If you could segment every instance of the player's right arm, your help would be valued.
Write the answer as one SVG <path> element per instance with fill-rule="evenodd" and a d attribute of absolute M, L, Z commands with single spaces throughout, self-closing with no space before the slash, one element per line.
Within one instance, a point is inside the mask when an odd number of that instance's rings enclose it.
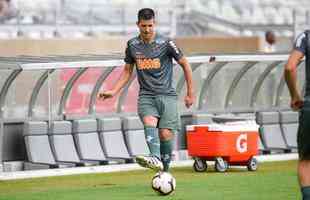
<path fill-rule="evenodd" d="M 126 63 L 120 77 L 114 86 L 113 89 L 105 91 L 99 93 L 98 98 L 101 100 L 105 100 L 105 99 L 114 97 L 129 81 L 132 74 L 135 62 L 135 60 L 132 54 L 130 47 L 130 40 L 129 42 L 128 40 L 127 45 L 125 52 L 125 56 L 124 61 Z"/>
<path fill-rule="evenodd" d="M 105 91 L 99 93 L 98 98 L 101 100 L 105 100 L 105 99 L 114 97 L 129 81 L 133 71 L 134 64 L 130 64 L 126 63 L 123 71 L 122 72 L 120 77 L 114 86 L 113 89 Z"/>
<path fill-rule="evenodd" d="M 297 110 L 301 108 L 303 105 L 303 101 L 297 86 L 297 67 L 303 58 L 305 54 L 306 48 L 306 40 L 305 33 L 303 33 L 297 38 L 295 43 L 294 48 L 290 55 L 287 63 L 285 66 L 284 74 L 285 80 L 287 84 L 291 98 L 291 105 L 290 105 L 293 110 Z"/>

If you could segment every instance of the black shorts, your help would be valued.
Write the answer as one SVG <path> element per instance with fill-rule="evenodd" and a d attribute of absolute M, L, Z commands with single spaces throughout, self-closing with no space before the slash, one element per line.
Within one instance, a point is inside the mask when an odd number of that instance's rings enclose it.
<path fill-rule="evenodd" d="M 301 160 L 310 160 L 310 101 L 306 101 L 305 100 L 304 105 L 300 112 L 299 121 L 299 125 L 297 137 L 298 151 L 300 161 Z"/>

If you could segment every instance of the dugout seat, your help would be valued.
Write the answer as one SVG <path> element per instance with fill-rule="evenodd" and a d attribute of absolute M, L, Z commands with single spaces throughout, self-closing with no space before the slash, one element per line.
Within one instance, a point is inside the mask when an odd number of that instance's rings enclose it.
<path fill-rule="evenodd" d="M 214 123 L 213 118 L 215 115 L 208 113 L 196 112 L 198 113 L 183 113 L 181 116 L 182 131 L 184 128 L 184 132 L 186 130 L 186 126 L 189 125 L 207 124 L 209 124 Z"/>
<path fill-rule="evenodd" d="M 95 119 L 82 119 L 78 120 L 73 120 L 72 123 L 72 131 L 74 138 L 78 154 L 80 159 L 83 160 L 95 161 L 99 161 L 99 163 L 106 164 L 107 160 L 100 143 L 99 136 L 97 130 L 97 120 Z"/>
<path fill-rule="evenodd" d="M 275 111 L 267 112 L 263 111 L 261 112 L 257 112 L 256 115 L 256 121 L 259 126 L 260 126 L 259 130 L 262 141 L 265 147 L 265 150 L 270 151 L 280 151 L 289 152 L 289 149 L 286 144 L 281 131 L 279 120 L 279 113 Z"/>
<path fill-rule="evenodd" d="M 213 119 L 214 115 L 213 114 L 203 113 L 195 113 L 197 114 L 193 114 L 191 117 L 191 123 L 194 124 L 209 124 L 214 122 Z"/>
<path fill-rule="evenodd" d="M 51 145 L 54 155 L 56 161 L 60 162 L 69 163 L 73 163 L 78 166 L 83 164 L 80 159 L 76 150 L 74 141 L 73 136 L 71 133 L 72 131 L 72 125 L 70 121 L 52 121 L 50 127 L 50 137 L 49 135 Z"/>
<path fill-rule="evenodd" d="M 283 136 L 288 147 L 292 149 L 297 149 L 297 140 L 298 122 L 298 112 L 288 111 L 282 111 L 284 112 L 280 112 L 280 124 L 283 135 Z"/>
<path fill-rule="evenodd" d="M 98 124 L 98 128 L 100 141 L 103 149 L 106 154 L 107 159 L 125 159 L 126 162 L 131 162 L 131 158 L 127 149 L 127 147 L 125 143 L 123 134 L 121 130 L 121 119 L 118 117 L 106 117 L 102 118 L 97 118 Z"/>
<path fill-rule="evenodd" d="M 144 127 L 139 117 L 137 116 L 127 116 L 122 118 L 122 127 L 125 138 L 126 143 L 130 156 L 134 157 L 138 155 L 149 155 L 150 153 L 145 137 L 144 131 Z"/>
<path fill-rule="evenodd" d="M 255 122 L 255 113 L 254 112 L 250 112 L 248 113 L 237 113 L 236 116 L 239 117 L 246 118 L 244 119 L 250 120 L 254 120 Z"/>
<path fill-rule="evenodd" d="M 24 139 L 25 143 L 28 160 L 31 163 L 39 164 L 48 166 L 45 168 L 52 168 L 57 167 L 57 163 L 53 155 L 48 136 L 48 126 L 47 122 L 41 121 L 29 121 L 24 123 L 23 132 Z"/>

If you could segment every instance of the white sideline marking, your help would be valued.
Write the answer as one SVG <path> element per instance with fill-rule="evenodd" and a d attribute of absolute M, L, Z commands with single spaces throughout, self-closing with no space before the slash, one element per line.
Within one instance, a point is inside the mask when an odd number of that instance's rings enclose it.
<path fill-rule="evenodd" d="M 0 181 L 7 180 L 12 180 L 32 178 L 46 177 L 55 176 L 74 175 L 81 174 L 102 173 L 115 172 L 125 171 L 140 170 L 144 170 L 146 169 L 141 167 L 137 164 L 117 164 L 113 165 L 97 166 L 85 167 L 63 168 L 54 169 L 36 170 L 25 171 L 7 172 L 0 172 Z M 291 153 L 289 154 L 262 155 L 256 157 L 259 162 L 283 161 L 292 160 L 298 160 L 298 153 Z M 185 160 L 181 161 L 174 161 L 171 163 L 171 167 L 175 167 L 192 166 L 193 164 L 193 160 Z M 209 162 L 212 163 L 212 161 Z"/>

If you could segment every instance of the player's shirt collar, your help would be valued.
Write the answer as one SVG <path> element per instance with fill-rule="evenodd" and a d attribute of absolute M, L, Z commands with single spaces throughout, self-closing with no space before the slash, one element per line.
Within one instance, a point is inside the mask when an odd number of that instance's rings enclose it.
<path fill-rule="evenodd" d="M 153 44 L 155 41 L 156 43 L 159 36 L 157 33 L 155 33 L 153 39 L 148 43 L 147 43 L 142 39 L 140 35 L 138 37 L 139 42 L 143 44 Z"/>

